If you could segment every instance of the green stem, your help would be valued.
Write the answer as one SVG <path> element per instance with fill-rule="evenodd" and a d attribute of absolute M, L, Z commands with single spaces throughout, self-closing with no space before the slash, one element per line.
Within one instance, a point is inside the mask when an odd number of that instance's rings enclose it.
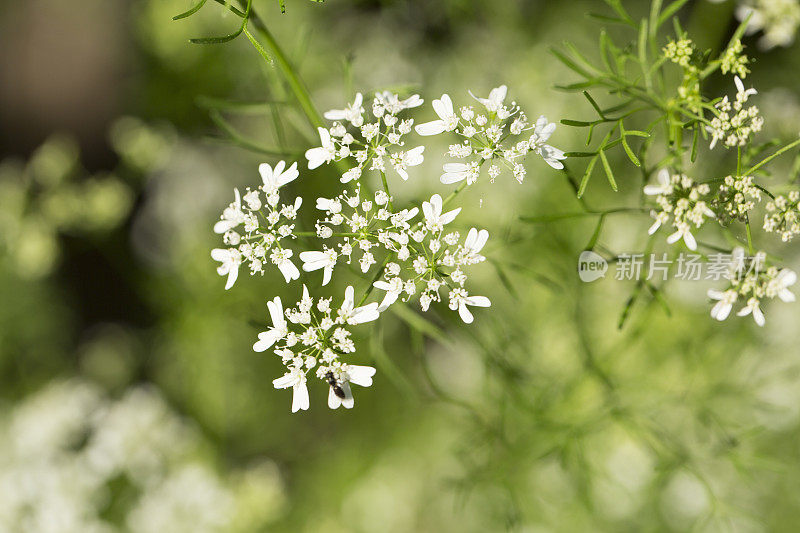
<path fill-rule="evenodd" d="M 745 223 L 747 240 L 749 255 L 754 257 L 755 253 L 753 245 L 751 227 L 749 219 L 749 215 L 746 215 Z"/>
<path fill-rule="evenodd" d="M 742 168 L 742 150 L 741 146 L 737 146 L 737 176 L 741 176 Z"/>
<path fill-rule="evenodd" d="M 746 175 L 750 175 L 754 172 L 759 169 L 772 160 L 798 145 L 800 145 L 800 139 L 798 139 L 769 156 L 746 171 Z"/>
<path fill-rule="evenodd" d="M 460 184 L 454 191 L 443 200 L 442 204 L 443 208 L 445 206 L 451 201 L 465 188 L 467 184 L 466 180 Z"/>
<path fill-rule="evenodd" d="M 312 101 L 308 90 L 295 69 L 291 64 L 284 52 L 277 42 L 260 17 L 256 14 L 255 10 L 251 8 L 249 12 L 249 19 L 258 32 L 265 41 L 267 46 L 287 81 L 294 95 L 312 127 L 323 127 L 323 120 Z"/>
<path fill-rule="evenodd" d="M 382 276 L 386 266 L 393 255 L 394 254 L 387 254 L 382 263 L 376 274 L 370 282 L 358 305 L 359 306 L 363 305 L 363 304 L 371 293 L 374 287 L 373 286 L 374 282 L 380 279 L 381 275 Z"/>
<path fill-rule="evenodd" d="M 389 196 L 388 205 L 390 211 L 394 213 L 393 205 L 391 199 L 391 194 L 389 189 L 388 182 L 384 171 L 380 171 L 384 192 Z"/>

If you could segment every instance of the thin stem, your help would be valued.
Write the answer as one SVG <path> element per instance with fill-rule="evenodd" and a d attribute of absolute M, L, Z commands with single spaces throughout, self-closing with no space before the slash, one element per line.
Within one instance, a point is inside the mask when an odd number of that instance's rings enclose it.
<path fill-rule="evenodd" d="M 741 146 L 737 146 L 737 176 L 741 176 L 742 168 L 742 148 Z"/>
<path fill-rule="evenodd" d="M 391 194 L 389 188 L 388 182 L 384 171 L 381 170 L 380 173 L 383 185 L 383 189 L 389 198 L 388 202 L 388 206 L 390 211 L 394 212 L 393 205 L 391 199 Z"/>
<path fill-rule="evenodd" d="M 391 258 L 395 254 L 387 254 L 382 263 L 376 274 L 370 282 L 358 305 L 359 306 L 363 305 L 363 304 L 371 293 L 373 289 L 373 284 L 380 279 L 381 275 L 382 276 L 386 266 Z"/>
<path fill-rule="evenodd" d="M 798 139 L 774 153 L 752 167 L 746 172 L 746 175 L 750 175 L 754 172 L 759 169 L 772 160 L 798 145 L 800 145 L 800 139 Z"/>
<path fill-rule="evenodd" d="M 312 102 L 309 91 L 295 69 L 291 64 L 284 52 L 277 42 L 260 17 L 256 13 L 252 7 L 249 11 L 249 19 L 258 32 L 263 38 L 272 55 L 283 73 L 294 95 L 312 127 L 323 127 L 323 121 L 321 116 Z M 240 0 L 240 5 L 244 1 Z"/>
<path fill-rule="evenodd" d="M 467 182 L 465 181 L 464 181 L 449 195 L 443 200 L 442 204 L 443 208 L 445 206 L 452 200 L 467 186 Z"/>
<path fill-rule="evenodd" d="M 753 245 L 751 227 L 749 217 L 749 215 L 746 215 L 745 223 L 747 240 L 749 255 L 754 257 L 755 253 Z"/>

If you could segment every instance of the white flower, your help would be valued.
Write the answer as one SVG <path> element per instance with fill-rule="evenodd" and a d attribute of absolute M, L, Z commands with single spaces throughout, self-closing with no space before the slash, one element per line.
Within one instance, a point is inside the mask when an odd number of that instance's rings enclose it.
<path fill-rule="evenodd" d="M 743 82 L 739 76 L 735 76 L 734 80 L 737 90 L 737 97 L 742 98 L 745 102 L 749 97 L 749 96 L 758 94 L 756 89 L 754 88 L 747 89 L 745 90 Z"/>
<path fill-rule="evenodd" d="M 759 306 L 759 301 L 756 297 L 751 297 L 747 302 L 746 306 L 741 309 L 737 314 L 737 316 L 745 316 L 749 314 L 752 314 L 754 320 L 758 326 L 763 327 L 765 323 L 765 318 Z"/>
<path fill-rule="evenodd" d="M 658 185 L 646 185 L 643 191 L 645 195 L 655 196 L 660 195 L 669 195 L 672 191 L 672 187 L 669 170 L 665 168 L 662 168 L 657 175 Z"/>
<path fill-rule="evenodd" d="M 789 269 L 782 269 L 774 280 L 771 281 L 769 289 L 775 292 L 780 299 L 785 302 L 795 302 L 795 296 L 788 288 L 796 283 L 797 280 L 797 276 L 795 272 Z"/>
<path fill-rule="evenodd" d="M 718 301 L 711 310 L 711 317 L 719 321 L 724 321 L 729 315 L 733 305 L 736 301 L 738 297 L 738 293 L 734 290 L 721 291 L 709 289 L 707 293 L 708 297 Z"/>
<path fill-rule="evenodd" d="M 443 165 L 444 174 L 441 175 L 440 180 L 442 184 L 452 184 L 466 179 L 469 186 L 476 181 L 479 175 L 479 165 L 475 162 L 470 163 L 447 163 Z"/>
<path fill-rule="evenodd" d="M 420 146 L 406 152 L 400 152 L 392 155 L 391 159 L 393 166 L 403 180 L 408 180 L 409 177 L 406 168 L 418 165 L 422 163 L 424 159 L 423 153 L 425 146 Z"/>
<path fill-rule="evenodd" d="M 423 136 L 427 136 L 439 134 L 445 131 L 452 131 L 458 126 L 458 118 L 454 111 L 453 105 L 451 99 L 447 94 L 443 94 L 441 99 L 433 100 L 432 104 L 435 112 L 439 116 L 439 120 L 435 120 L 430 122 L 417 125 L 415 129 L 418 134 Z"/>
<path fill-rule="evenodd" d="M 263 181 L 263 189 L 265 193 L 270 194 L 278 190 L 278 188 L 296 179 L 299 175 L 296 162 L 291 165 L 288 169 L 285 169 L 286 161 L 280 161 L 276 164 L 274 169 L 268 164 L 264 163 L 259 166 L 259 172 Z"/>
<path fill-rule="evenodd" d="M 376 369 L 370 366 L 352 365 L 342 365 L 338 384 L 345 398 L 340 398 L 336 393 L 333 386 L 330 387 L 328 399 L 328 404 L 331 409 L 337 409 L 341 404 L 347 409 L 353 408 L 354 404 L 354 400 L 351 389 L 349 385 L 351 383 L 364 387 L 368 387 L 372 385 L 372 377 L 376 374 Z"/>
<path fill-rule="evenodd" d="M 306 376 L 301 367 L 294 367 L 281 377 L 273 380 L 273 384 L 276 389 L 282 389 L 292 387 L 293 389 L 292 413 L 302 410 L 307 410 L 309 407 L 309 396 L 306 381 Z"/>
<path fill-rule="evenodd" d="M 319 127 L 318 130 L 321 142 L 321 146 L 310 149 L 306 151 L 305 156 L 308 161 L 308 168 L 313 169 L 317 168 L 323 164 L 328 163 L 333 160 L 336 154 L 336 148 L 331 138 L 329 131 L 323 128 Z"/>
<path fill-rule="evenodd" d="M 737 7 L 736 16 L 742 21 L 751 16 L 746 32 L 751 35 L 763 29 L 763 35 L 759 40 L 759 45 L 763 50 L 768 50 L 776 46 L 788 46 L 793 43 L 800 21 L 800 4 L 795 0 L 748 0 Z"/>
<path fill-rule="evenodd" d="M 443 206 L 441 195 L 435 194 L 431 197 L 430 202 L 423 202 L 422 206 L 427 228 L 433 231 L 439 231 L 447 224 L 453 221 L 460 212 L 461 208 L 455 209 L 443 214 L 442 212 Z"/>
<path fill-rule="evenodd" d="M 490 307 L 491 304 L 489 298 L 482 296 L 469 296 L 466 290 L 461 288 L 451 289 L 449 296 L 450 300 L 449 305 L 450 309 L 459 311 L 459 315 L 464 322 L 468 324 L 472 323 L 474 319 L 472 314 L 467 306 Z"/>
<path fill-rule="evenodd" d="M 278 268 L 283 275 L 287 283 L 294 280 L 299 279 L 300 272 L 290 259 L 293 255 L 293 251 L 289 249 L 274 249 L 270 257 L 272 261 Z"/>
<path fill-rule="evenodd" d="M 535 152 L 543 158 L 547 164 L 556 169 L 561 169 L 565 166 L 560 162 L 567 158 L 564 152 L 545 143 L 556 129 L 556 123 L 549 123 L 546 117 L 542 115 L 538 118 L 534 128 L 534 132 L 528 141 L 530 149 Z"/>
<path fill-rule="evenodd" d="M 673 244 L 682 238 L 688 249 L 693 251 L 697 249 L 697 245 L 696 240 L 690 230 L 690 225 L 683 223 L 685 224 L 680 224 L 675 232 L 667 237 L 666 242 L 669 244 Z"/>
<path fill-rule="evenodd" d="M 384 92 L 374 94 L 378 103 L 392 114 L 396 114 L 405 109 L 415 108 L 423 104 L 424 100 L 417 94 L 413 95 L 408 98 L 400 101 L 398 95 L 389 91 L 382 91 Z"/>
<path fill-rule="evenodd" d="M 502 85 L 491 90 L 488 98 L 482 98 L 476 97 L 470 90 L 469 94 L 476 100 L 482 104 L 491 112 L 496 112 L 501 109 L 507 94 L 507 85 Z"/>
<path fill-rule="evenodd" d="M 258 334 L 258 340 L 253 346 L 253 350 L 257 352 L 262 352 L 273 346 L 276 342 L 285 337 L 288 333 L 288 327 L 283 313 L 283 309 L 280 297 L 275 297 L 274 300 L 267 302 L 268 310 L 273 324 L 271 328 Z"/>
<path fill-rule="evenodd" d="M 364 110 L 362 106 L 363 101 L 363 97 L 361 93 L 357 93 L 354 102 L 341 110 L 331 110 L 324 113 L 324 117 L 329 120 L 347 120 L 356 127 L 360 127 L 363 123 L 363 116 Z"/>
<path fill-rule="evenodd" d="M 234 284 L 238 276 L 238 270 L 241 263 L 241 255 L 239 251 L 233 248 L 225 249 L 216 248 L 211 251 L 211 258 L 222 263 L 217 269 L 218 274 L 222 276 L 227 275 L 227 281 L 225 286 L 225 290 L 230 289 Z"/>
<path fill-rule="evenodd" d="M 374 282 L 373 286 L 380 290 L 386 291 L 386 293 L 378 308 L 378 312 L 383 312 L 396 301 L 404 289 L 404 281 L 399 277 L 395 277 L 387 281 L 379 280 Z"/>
<path fill-rule="evenodd" d="M 339 255 L 335 249 L 326 249 L 323 251 L 309 251 L 301 252 L 299 256 L 304 265 L 302 267 L 305 272 L 311 272 L 319 269 L 323 269 L 323 286 L 328 284 L 331 278 L 332 272 L 336 264 Z"/>
<path fill-rule="evenodd" d="M 339 312 L 339 317 L 342 322 L 350 325 L 354 325 L 374 321 L 379 317 L 378 304 L 372 303 L 365 306 L 354 308 L 354 290 L 352 286 L 347 286 L 345 293 L 345 298 Z"/>
<path fill-rule="evenodd" d="M 465 257 L 479 261 L 483 261 L 485 259 L 479 253 L 485 245 L 488 239 L 489 235 L 488 231 L 483 229 L 479 231 L 475 228 L 471 228 L 468 233 L 464 243 Z"/>
<path fill-rule="evenodd" d="M 218 234 L 223 234 L 237 226 L 244 221 L 245 216 L 242 210 L 241 197 L 238 189 L 234 189 L 235 199 L 224 211 L 219 221 L 215 223 L 213 230 Z"/>
<path fill-rule="evenodd" d="M 337 199 L 329 199 L 319 197 L 316 202 L 316 207 L 318 210 L 327 211 L 333 214 L 339 213 L 342 211 L 342 207 L 341 202 Z"/>

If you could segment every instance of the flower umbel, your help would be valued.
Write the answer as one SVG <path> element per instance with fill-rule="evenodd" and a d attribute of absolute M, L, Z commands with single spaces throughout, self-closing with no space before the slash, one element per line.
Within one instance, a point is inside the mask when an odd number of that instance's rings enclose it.
<path fill-rule="evenodd" d="M 698 230 L 707 218 L 715 218 L 715 214 L 708 205 L 710 188 L 707 184 L 695 184 L 693 180 L 684 174 L 675 174 L 671 175 L 667 169 L 662 169 L 657 176 L 659 185 L 647 185 L 644 189 L 644 195 L 655 196 L 661 211 L 650 211 L 655 221 L 647 232 L 652 235 L 664 224 L 671 220 L 675 231 L 667 238 L 667 242 L 672 244 L 682 239 L 690 250 L 696 250 L 697 246 L 696 240 L 692 232 L 692 225 Z"/>
<path fill-rule="evenodd" d="M 353 286 L 347 286 L 344 300 L 338 310 L 332 307 L 332 298 L 313 299 L 304 285 L 302 299 L 292 308 L 284 310 L 279 297 L 267 303 L 273 327 L 259 334 L 259 339 L 252 347 L 257 352 L 263 352 L 271 348 L 280 358 L 286 369 L 286 374 L 272 381 L 275 388 L 293 388 L 292 412 L 309 409 L 309 395 L 307 385 L 309 373 L 312 369 L 317 378 L 328 384 L 334 394 L 340 401 L 329 400 L 329 406 L 334 409 L 343 404 L 346 408 L 352 408 L 354 403 L 349 386 L 350 382 L 363 386 L 370 386 L 375 370 L 370 367 L 347 364 L 346 359 L 356 351 L 349 328 L 355 325 L 373 321 L 379 317 L 378 304 L 373 303 L 362 306 L 355 306 Z"/>
<path fill-rule="evenodd" d="M 482 105 L 477 110 L 472 106 L 463 106 L 456 113 L 450 96 L 445 94 L 439 99 L 433 101 L 433 108 L 439 119 L 415 126 L 417 133 L 426 136 L 450 132 L 458 137 L 459 142 L 450 146 L 446 155 L 460 161 L 445 163 L 441 179 L 442 183 L 449 184 L 465 181 L 468 186 L 478 180 L 483 163 L 490 162 L 489 173 L 491 183 L 502 172 L 500 166 L 504 166 L 520 184 L 527 173 L 520 161 L 528 154 L 533 152 L 540 156 L 552 167 L 558 169 L 563 168 L 564 152 L 546 144 L 556 127 L 556 123 L 550 123 L 543 115 L 534 123 L 530 123 L 526 115 L 515 102 L 506 103 L 507 87 L 503 85 L 492 90 L 487 98 L 471 96 Z"/>
<path fill-rule="evenodd" d="M 725 290 L 708 290 L 708 297 L 717 301 L 711 311 L 712 318 L 722 321 L 728 317 L 735 303 L 739 301 L 745 302 L 736 315 L 741 316 L 751 315 L 758 326 L 764 326 L 765 318 L 760 305 L 764 299 L 772 299 L 776 297 L 785 302 L 794 302 L 795 296 L 788 288 L 796 283 L 797 277 L 795 272 L 785 268 L 780 270 L 773 266 L 766 267 L 766 256 L 765 252 L 758 252 L 754 257 L 746 257 L 743 248 L 737 247 L 731 254 L 731 263 L 727 277 L 729 284 Z"/>
<path fill-rule="evenodd" d="M 235 199 L 224 211 L 214 227 L 215 232 L 223 235 L 223 242 L 230 247 L 213 249 L 211 255 L 213 259 L 222 263 L 218 268 L 218 273 L 227 277 L 226 290 L 231 288 L 237 279 L 239 266 L 244 262 L 248 263 L 251 274 L 264 274 L 264 265 L 269 262 L 275 265 L 283 275 L 287 283 L 299 278 L 299 271 L 291 260 L 293 250 L 282 247 L 281 240 L 294 237 L 294 221 L 303 201 L 298 196 L 292 204 L 280 204 L 279 188 L 298 177 L 297 164 L 293 164 L 287 169 L 283 160 L 273 168 L 267 164 L 260 165 L 259 169 L 264 184 L 253 190 L 248 188 L 243 196 L 235 189 Z"/>

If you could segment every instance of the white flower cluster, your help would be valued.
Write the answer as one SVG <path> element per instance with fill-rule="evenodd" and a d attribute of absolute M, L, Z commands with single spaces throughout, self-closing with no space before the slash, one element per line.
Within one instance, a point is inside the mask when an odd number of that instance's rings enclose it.
<path fill-rule="evenodd" d="M 210 533 L 222 531 L 239 532 L 262 530 L 280 512 L 281 482 L 277 469 L 238 472 L 228 480 L 199 459 L 204 443 L 200 434 L 169 407 L 155 389 L 141 386 L 129 390 L 119 399 L 109 399 L 96 386 L 80 381 L 55 382 L 14 406 L 0 422 L 0 532 L 67 533 Z M 253 502 L 245 499 L 243 481 L 259 486 L 278 503 L 260 500 L 256 509 Z M 113 490 L 124 482 L 126 491 Z M 248 475 L 246 480 L 238 481 L 238 474 Z"/>
<path fill-rule="evenodd" d="M 706 184 L 697 184 L 688 176 L 681 174 L 675 174 L 671 175 L 667 169 L 661 169 L 657 176 L 658 185 L 646 185 L 643 193 L 650 196 L 656 196 L 656 201 L 662 211 L 652 211 L 651 214 L 655 220 L 654 224 L 650 227 L 648 233 L 652 235 L 664 224 L 672 220 L 672 224 L 676 231 L 667 238 L 669 245 L 682 239 L 690 250 L 696 250 L 697 244 L 692 232 L 692 224 L 696 228 L 700 228 L 707 218 L 715 218 L 715 214 L 710 208 L 707 201 L 711 188 Z"/>
<path fill-rule="evenodd" d="M 520 161 L 531 152 L 538 153 L 552 168 L 563 169 L 564 152 L 545 143 L 556 129 L 556 123 L 549 123 L 543 115 L 532 125 L 516 103 L 506 104 L 507 87 L 503 85 L 492 90 L 487 98 L 474 97 L 484 108 L 477 110 L 471 106 L 462 106 L 457 113 L 448 94 L 443 94 L 441 98 L 433 101 L 433 108 L 439 119 L 415 126 L 417 133 L 424 136 L 435 135 L 452 131 L 461 141 L 450 146 L 447 155 L 460 162 L 445 163 L 441 183 L 450 184 L 466 180 L 467 185 L 474 183 L 480 175 L 482 164 L 490 162 L 488 173 L 492 183 L 502 171 L 495 161 L 508 168 L 518 182 L 522 183 L 527 171 Z"/>
<path fill-rule="evenodd" d="M 759 45 L 766 50 L 778 46 L 789 46 L 794 42 L 795 36 L 800 25 L 800 2 L 796 0 L 749 0 L 737 8 L 737 17 L 742 21 L 752 14 L 747 30 L 748 35 L 763 30 L 763 35 L 759 41 Z"/>
<path fill-rule="evenodd" d="M 326 213 L 325 218 L 316 220 L 317 234 L 321 239 L 328 240 L 332 238 L 340 239 L 335 248 L 326 247 L 321 251 L 310 251 L 301 253 L 300 258 L 304 261 L 303 270 L 308 272 L 323 269 L 323 286 L 329 282 L 334 268 L 340 258 L 346 257 L 347 265 L 351 263 L 355 254 L 360 253 L 358 260 L 362 273 L 367 273 L 377 261 L 375 257 L 376 249 L 383 249 L 390 253 L 395 253 L 409 257 L 407 233 L 410 227 L 409 220 L 413 219 L 419 211 L 417 207 L 393 212 L 391 205 L 392 198 L 383 190 L 377 191 L 373 197 L 361 199 L 361 190 L 358 186 L 353 193 L 345 192 L 333 199 L 318 198 L 316 208 Z"/>
<path fill-rule="evenodd" d="M 234 285 L 241 263 L 248 262 L 251 274 L 263 273 L 266 260 L 276 265 L 288 283 L 300 278 L 300 271 L 292 260 L 294 252 L 281 241 L 306 236 L 320 242 L 298 252 L 304 272 L 322 271 L 322 286 L 329 285 L 337 265 L 357 263 L 362 275 L 376 269 L 360 303 L 356 307 L 353 286 L 347 288 L 343 304 L 334 312 L 330 298 L 312 299 L 304 284 L 302 300 L 285 312 L 278 297 L 268 303 L 273 326 L 261 334 L 252 349 L 261 352 L 271 349 L 280 356 L 287 372 L 273 382 L 275 387 L 294 389 L 292 412 L 309 409 L 307 376 L 310 369 L 329 386 L 329 407 L 353 407 L 350 383 L 369 387 L 376 369 L 348 363 L 341 358 L 356 351 L 348 327 L 377 319 L 380 313 L 399 300 L 419 299 L 421 309 L 428 312 L 432 303 L 446 301 L 466 324 L 475 320 L 469 307 L 491 307 L 488 297 L 470 295 L 465 286 L 468 267 L 485 261 L 481 252 L 488 239 L 488 231 L 471 228 L 462 242 L 458 231 L 445 230 L 462 209 L 444 210 L 454 193 L 445 200 L 436 193 L 419 206 L 397 208 L 393 202 L 385 172 L 389 163 L 404 181 L 409 178 L 408 169 L 423 163 L 424 145 L 405 151 L 406 137 L 414 128 L 413 119 L 402 116 L 404 111 L 421 106 L 423 100 L 417 95 L 404 99 L 391 92 L 378 92 L 374 96 L 368 113 L 361 93 L 346 108 L 327 111 L 324 115 L 333 126 L 318 129 L 321 145 L 305 152 L 309 170 L 335 161 L 345 169 L 339 180 L 344 186 L 338 196 L 316 198 L 316 208 L 325 214 L 316 219 L 314 232 L 296 231 L 294 222 L 302 202 L 299 197 L 291 204 L 280 204 L 279 188 L 298 178 L 297 164 L 260 165 L 263 184 L 257 190 L 235 191 L 235 197 L 214 227 L 228 247 L 213 249 L 210 256 L 221 263 L 217 273 L 227 277 L 226 290 Z M 538 153 L 554 168 L 562 168 L 563 153 L 545 143 L 556 127 L 543 117 L 532 126 L 516 104 L 505 105 L 506 87 L 494 89 L 488 99 L 477 98 L 486 110 L 481 115 L 469 107 L 461 108 L 461 118 L 455 117 L 449 96 L 433 102 L 441 120 L 419 126 L 415 130 L 424 136 L 453 130 L 466 139 L 460 149 L 487 159 L 500 159 L 509 163 L 520 182 L 526 172 L 516 160 L 532 151 Z M 379 172 L 383 189 L 373 193 L 364 175 Z M 362 305 L 374 288 L 385 292 L 381 302 Z M 528 137 L 508 148 L 502 144 L 509 135 Z M 493 179 L 499 171 L 494 165 L 489 171 Z M 442 180 L 451 183 L 463 178 Z"/>
<path fill-rule="evenodd" d="M 405 145 L 403 137 L 412 131 L 413 119 L 398 117 L 402 111 L 420 106 L 424 102 L 417 94 L 401 101 L 396 94 L 389 92 L 375 93 L 370 116 L 363 108 L 363 95 L 357 92 L 354 102 L 343 109 L 327 111 L 324 118 L 336 121 L 330 129 L 318 128 L 321 146 L 308 150 L 305 155 L 308 161 L 308 169 L 314 169 L 329 162 L 348 160 L 356 163 L 340 177 L 342 183 L 358 180 L 365 169 L 384 172 L 387 159 L 404 181 L 408 179 L 407 167 L 417 166 L 423 162 L 424 145 L 407 150 L 400 149 Z"/>
<path fill-rule="evenodd" d="M 484 296 L 470 296 L 464 287 L 467 277 L 464 268 L 484 261 L 486 257 L 479 255 L 488 238 L 488 231 L 471 228 L 463 244 L 459 242 L 460 235 L 455 231 L 445 233 L 444 226 L 453 221 L 461 209 L 444 212 L 442 198 L 436 193 L 429 201 L 422 204 L 424 220 L 401 235 L 399 240 L 412 251 L 408 253 L 400 252 L 391 257 L 398 262 L 388 262 L 384 270 L 384 279 L 373 282 L 374 287 L 386 292 L 379 308 L 386 309 L 402 295 L 405 302 L 415 294 L 419 293 L 420 308 L 427 312 L 431 303 L 441 301 L 440 290 L 447 290 L 450 310 L 457 311 L 464 323 L 472 323 L 473 317 L 467 306 L 489 307 L 492 303 Z"/>
<path fill-rule="evenodd" d="M 796 283 L 797 277 L 795 272 L 786 268 L 779 270 L 773 266 L 766 268 L 766 256 L 765 252 L 759 252 L 753 257 L 747 258 L 743 248 L 739 247 L 732 251 L 732 261 L 727 277 L 729 281 L 729 287 L 722 291 L 712 289 L 708 291 L 708 297 L 717 302 L 711 310 L 710 314 L 715 320 L 723 321 L 729 316 L 734 304 L 741 300 L 745 303 L 737 313 L 738 316 L 752 315 L 757 325 L 761 326 L 765 325 L 765 318 L 760 306 L 761 301 L 767 298 L 772 299 L 776 297 L 785 302 L 795 302 L 795 296 L 788 288 Z"/>
<path fill-rule="evenodd" d="M 729 221 L 736 220 L 743 220 L 749 211 L 755 207 L 756 203 L 761 200 L 761 191 L 756 185 L 753 176 L 729 176 L 725 177 L 718 191 L 718 196 L 714 204 L 717 209 L 721 217 Z"/>
<path fill-rule="evenodd" d="M 348 264 L 352 263 L 353 255 L 360 252 L 358 262 L 363 273 L 367 273 L 377 261 L 375 254 L 379 252 L 384 256 L 383 279 L 373 283 L 374 287 L 386 292 L 380 307 L 381 312 L 403 295 L 405 301 L 418 294 L 422 310 L 427 311 L 432 303 L 441 301 L 440 289 L 448 289 L 451 310 L 457 310 L 464 321 L 470 323 L 474 320 L 466 305 L 490 306 L 486 297 L 470 297 L 463 287 L 468 278 L 463 269 L 485 260 L 480 253 L 488 238 L 487 230 L 470 229 L 464 243 L 460 245 L 458 232 L 445 232 L 443 227 L 455 219 L 461 208 L 443 212 L 443 200 L 438 193 L 422 204 L 423 220 L 411 223 L 420 211 L 416 207 L 393 212 L 389 206 L 391 199 L 384 191 L 378 191 L 372 200 L 360 200 L 360 188 L 352 196 L 345 193 L 334 199 L 318 198 L 317 208 L 326 212 L 326 217 L 317 221 L 317 233 L 322 239 L 340 238 L 336 247 L 326 247 L 321 251 L 302 252 L 299 257 L 304 261 L 303 270 L 312 271 L 323 269 L 323 285 L 328 283 L 339 258 L 345 257 Z M 334 232 L 343 226 L 348 232 Z"/>
<path fill-rule="evenodd" d="M 753 134 L 761 131 L 765 122 L 759 114 L 759 110 L 757 106 L 744 107 L 750 96 L 758 93 L 754 88 L 745 89 L 742 80 L 736 75 L 734 79 L 737 90 L 735 101 L 731 104 L 727 96 L 715 104 L 716 115 L 712 120 L 708 130 L 712 136 L 710 148 L 714 148 L 719 140 L 727 147 L 744 146 Z"/>
<path fill-rule="evenodd" d="M 287 169 L 283 160 L 273 168 L 267 164 L 260 164 L 259 169 L 264 184 L 255 190 L 247 189 L 243 198 L 235 188 L 235 200 L 223 212 L 220 219 L 214 226 L 215 233 L 222 234 L 224 243 L 230 247 L 213 249 L 210 254 L 214 260 L 221 262 L 217 272 L 222 276 L 227 276 L 226 290 L 233 286 L 238 276 L 238 271 L 242 262 L 248 261 L 251 274 L 264 273 L 263 266 L 268 261 L 275 265 L 283 275 L 287 283 L 299 278 L 299 271 L 291 260 L 293 254 L 292 250 L 282 246 L 280 240 L 287 238 L 294 238 L 294 221 L 303 200 L 299 197 L 291 204 L 280 204 L 279 188 L 297 178 L 299 174 L 296 162 Z"/>
<path fill-rule="evenodd" d="M 329 385 L 328 406 L 334 410 L 343 404 L 345 408 L 352 408 L 354 404 L 350 383 L 366 387 L 371 385 L 375 369 L 371 367 L 347 364 L 340 359 L 355 352 L 355 345 L 348 327 L 373 321 L 379 317 L 378 303 L 355 307 L 353 286 L 347 287 L 342 305 L 336 311 L 332 306 L 332 298 L 318 298 L 315 303 L 304 284 L 302 298 L 294 308 L 284 310 L 280 297 L 267 303 L 273 327 L 257 335 L 259 340 L 252 347 L 257 352 L 263 352 L 271 348 L 281 358 L 287 373 L 273 381 L 275 388 L 293 388 L 292 412 L 309 409 L 309 395 L 307 385 L 307 374 L 314 368 L 317 377 Z"/>
<path fill-rule="evenodd" d="M 800 233 L 800 191 L 792 191 L 786 196 L 777 196 L 765 206 L 767 213 L 764 218 L 763 229 L 767 232 L 780 234 L 782 241 L 787 242 Z"/>

